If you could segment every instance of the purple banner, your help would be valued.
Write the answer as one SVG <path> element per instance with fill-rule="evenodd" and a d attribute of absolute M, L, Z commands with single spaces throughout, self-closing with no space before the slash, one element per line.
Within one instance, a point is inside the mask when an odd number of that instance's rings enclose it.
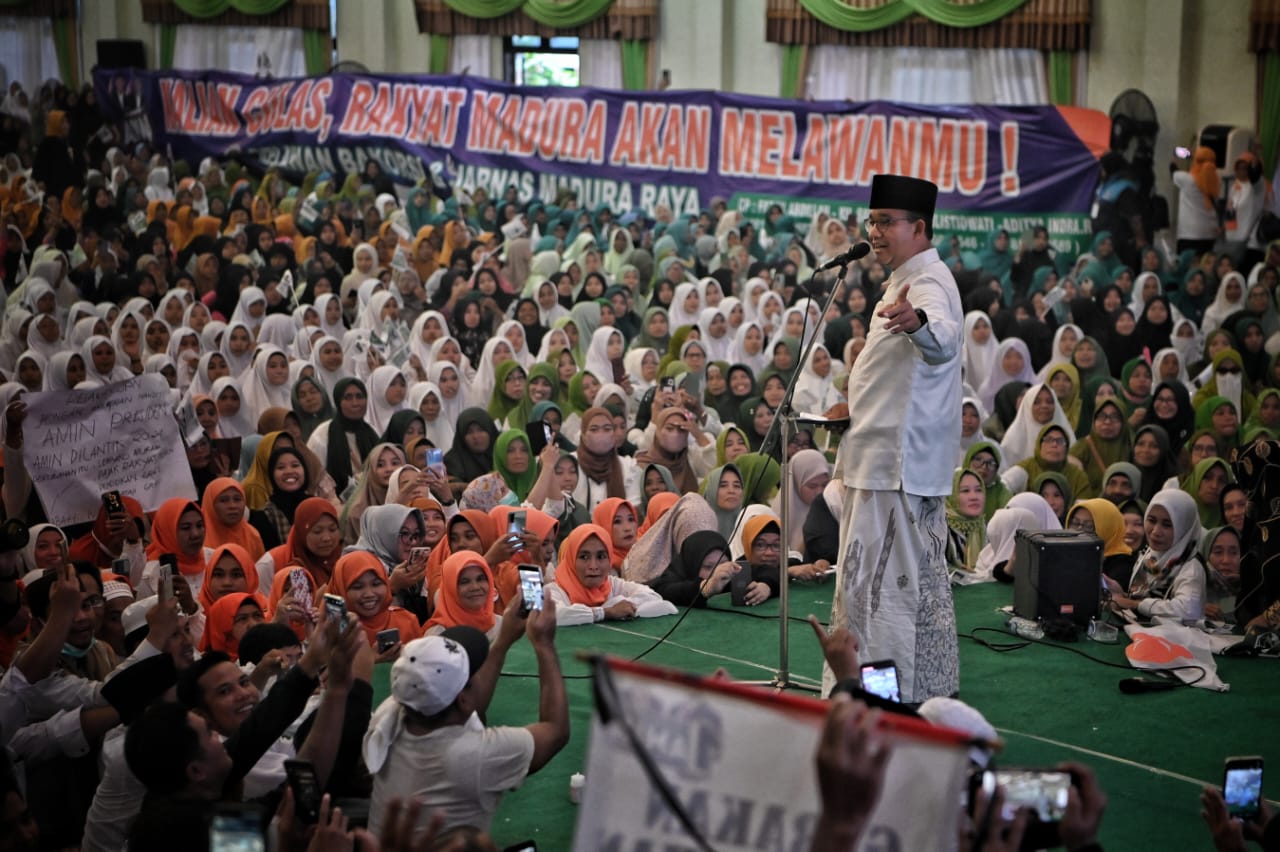
<path fill-rule="evenodd" d="M 101 105 L 136 138 L 149 138 L 178 159 L 233 156 L 254 168 L 348 173 L 375 159 L 398 183 L 411 184 L 425 177 L 429 163 L 443 162 L 462 188 L 485 187 L 493 197 L 514 183 L 522 201 L 553 199 L 560 188 L 571 187 L 584 207 L 606 204 L 618 211 L 667 205 L 676 213 L 697 212 L 718 195 L 757 220 L 773 202 L 804 220 L 821 209 L 842 217 L 865 206 L 872 177 L 881 171 L 919 176 L 939 184 L 939 229 L 978 234 L 1001 226 L 1020 231 L 1033 224 L 1049 224 L 1060 248 L 1088 233 L 1087 214 L 1097 173 L 1097 157 L 1082 139 L 1104 115 L 1083 110 L 1061 111 L 1055 107 L 921 106 L 879 101 L 862 103 L 788 101 L 706 91 L 625 92 L 608 90 L 520 87 L 485 79 L 452 76 L 338 75 L 276 80 L 216 72 L 98 72 L 95 79 Z"/>

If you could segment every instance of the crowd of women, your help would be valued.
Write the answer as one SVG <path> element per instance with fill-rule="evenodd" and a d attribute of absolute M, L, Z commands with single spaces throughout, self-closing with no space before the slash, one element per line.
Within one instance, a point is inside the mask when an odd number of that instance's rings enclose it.
<path fill-rule="evenodd" d="M 505 193 L 396 189 L 374 162 L 360 175 L 252 173 L 233 161 L 173 162 L 141 143 L 126 151 L 77 126 L 93 113 L 49 107 L 38 146 L 20 134 L 0 167 L 6 305 L 0 344 L 5 514 L 31 525 L 26 583 L 70 557 L 99 568 L 93 660 L 99 678 L 125 656 L 171 561 L 194 644 L 234 655 L 253 626 L 271 620 L 305 636 L 324 592 L 341 596 L 385 661 L 414 637 L 465 624 L 495 636 L 503 609 L 520 592 L 519 565 L 539 567 L 563 625 L 664 616 L 732 591 L 736 604 L 757 605 L 787 580 L 820 581 L 836 569 L 842 498 L 835 432 L 802 428 L 782 447 L 773 418 L 794 376 L 797 410 L 822 412 L 840 404 L 887 271 L 871 259 L 855 265 L 829 313 L 799 285 L 861 237 L 857 219 L 796 221 L 776 206 L 759 226 L 715 199 L 696 214 L 582 208 L 568 191 L 550 203 Z M 956 583 L 1009 578 L 1018 529 L 1085 529 L 1103 538 L 1113 603 L 1143 615 L 1273 628 L 1280 623 L 1280 579 L 1270 566 L 1280 424 L 1280 243 L 1218 254 L 1118 245 L 1103 231 L 1078 258 L 1054 250 L 1043 227 L 1026 234 L 996 231 L 978 252 L 941 233 L 939 247 L 965 299 L 963 445 L 949 507 L 949 560 Z M 50 526 L 22 465 L 24 394 L 92 387 L 149 373 L 165 378 L 177 409 L 191 407 L 204 433 L 186 451 L 198 499 L 170 498 L 150 514 L 129 494 L 83 529 Z M 8 666 L 29 632 L 21 613 L 0 629 L 0 663 Z M 791 508 L 785 529 L 778 512 L 784 488 Z"/>

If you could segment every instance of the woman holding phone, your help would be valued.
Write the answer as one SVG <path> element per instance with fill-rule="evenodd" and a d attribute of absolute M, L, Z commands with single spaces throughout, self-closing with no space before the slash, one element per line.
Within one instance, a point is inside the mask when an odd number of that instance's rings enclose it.
<path fill-rule="evenodd" d="M 494 582 L 491 569 L 482 557 L 470 551 L 461 551 L 445 560 L 441 586 L 433 615 L 424 627 L 424 635 L 437 635 L 454 626 L 469 626 L 481 631 L 492 643 L 497 636 L 501 623 L 501 616 L 495 613 L 492 601 Z"/>

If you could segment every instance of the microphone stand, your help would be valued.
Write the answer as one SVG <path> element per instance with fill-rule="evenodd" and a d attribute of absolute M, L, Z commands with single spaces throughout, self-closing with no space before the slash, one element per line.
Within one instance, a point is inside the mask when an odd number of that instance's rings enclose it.
<path fill-rule="evenodd" d="M 792 520 L 789 482 L 790 466 L 787 450 L 790 436 L 789 426 L 795 415 L 792 403 L 798 380 L 818 340 L 823 318 L 830 311 L 844 282 L 849 261 L 840 263 L 834 283 L 820 314 L 820 319 L 808 344 L 803 351 L 775 415 L 782 444 L 780 467 L 781 495 L 781 545 L 779 559 L 779 596 L 780 614 L 779 665 L 773 680 L 761 683 L 780 691 L 799 686 L 791 680 L 789 666 L 789 544 Z M 811 286 L 816 276 L 816 272 L 808 281 Z"/>

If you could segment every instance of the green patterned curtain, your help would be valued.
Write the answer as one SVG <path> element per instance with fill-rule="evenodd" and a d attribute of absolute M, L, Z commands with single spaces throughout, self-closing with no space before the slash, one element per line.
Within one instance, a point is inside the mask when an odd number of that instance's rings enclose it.
<path fill-rule="evenodd" d="M 540 24 L 558 28 L 569 28 L 581 26 L 599 17 L 607 12 L 613 0 L 444 0 L 447 6 L 459 13 L 473 18 L 488 19 L 500 17 L 518 10 Z"/>
<path fill-rule="evenodd" d="M 1266 174 L 1272 174 L 1276 168 L 1278 149 L 1280 149 L 1280 52 L 1268 51 L 1259 55 L 1259 60 L 1262 64 L 1262 82 L 1260 94 L 1260 105 L 1259 138 Z"/>
<path fill-rule="evenodd" d="M 232 10 L 246 14 L 259 15 L 274 13 L 286 5 L 290 0 L 172 0 L 174 6 L 190 16 L 200 18 L 209 18 L 218 16 Z"/>
<path fill-rule="evenodd" d="M 176 24 L 159 24 L 159 31 L 160 37 L 158 63 L 159 68 L 163 70 L 172 69 L 173 65 L 176 42 Z"/>
<path fill-rule="evenodd" d="M 621 46 L 623 88 L 627 90 L 643 90 L 649 88 L 649 42 L 642 40 L 622 39 Z"/>
<path fill-rule="evenodd" d="M 429 46 L 429 74 L 446 74 L 448 71 L 451 46 L 451 37 L 445 35 L 431 34 Z"/>
<path fill-rule="evenodd" d="M 333 43 L 330 33 L 319 30 L 304 29 L 303 34 L 303 47 L 305 68 L 308 76 L 317 76 L 325 73 L 333 66 Z"/>
<path fill-rule="evenodd" d="M 805 60 L 806 45 L 783 45 L 782 50 L 782 61 L 780 87 L 780 98 L 797 99 L 802 98 L 802 78 Z"/>
<path fill-rule="evenodd" d="M 60 75 L 64 84 L 72 88 L 79 87 L 79 73 L 76 40 L 76 21 L 72 18 L 58 17 L 52 19 L 52 33 Z"/>
<path fill-rule="evenodd" d="M 1074 92 L 1071 53 L 1066 51 L 1050 51 L 1047 55 L 1047 73 L 1050 104 L 1070 106 L 1074 104 Z"/>
<path fill-rule="evenodd" d="M 900 22 L 914 14 L 919 14 L 936 23 L 951 27 L 974 27 L 989 24 L 1015 11 L 1028 0 L 983 0 L 962 4 L 944 0 L 890 0 L 878 6 L 861 8 L 851 6 L 841 0 L 800 0 L 801 5 L 817 19 L 836 29 L 859 32 L 882 29 Z"/>

